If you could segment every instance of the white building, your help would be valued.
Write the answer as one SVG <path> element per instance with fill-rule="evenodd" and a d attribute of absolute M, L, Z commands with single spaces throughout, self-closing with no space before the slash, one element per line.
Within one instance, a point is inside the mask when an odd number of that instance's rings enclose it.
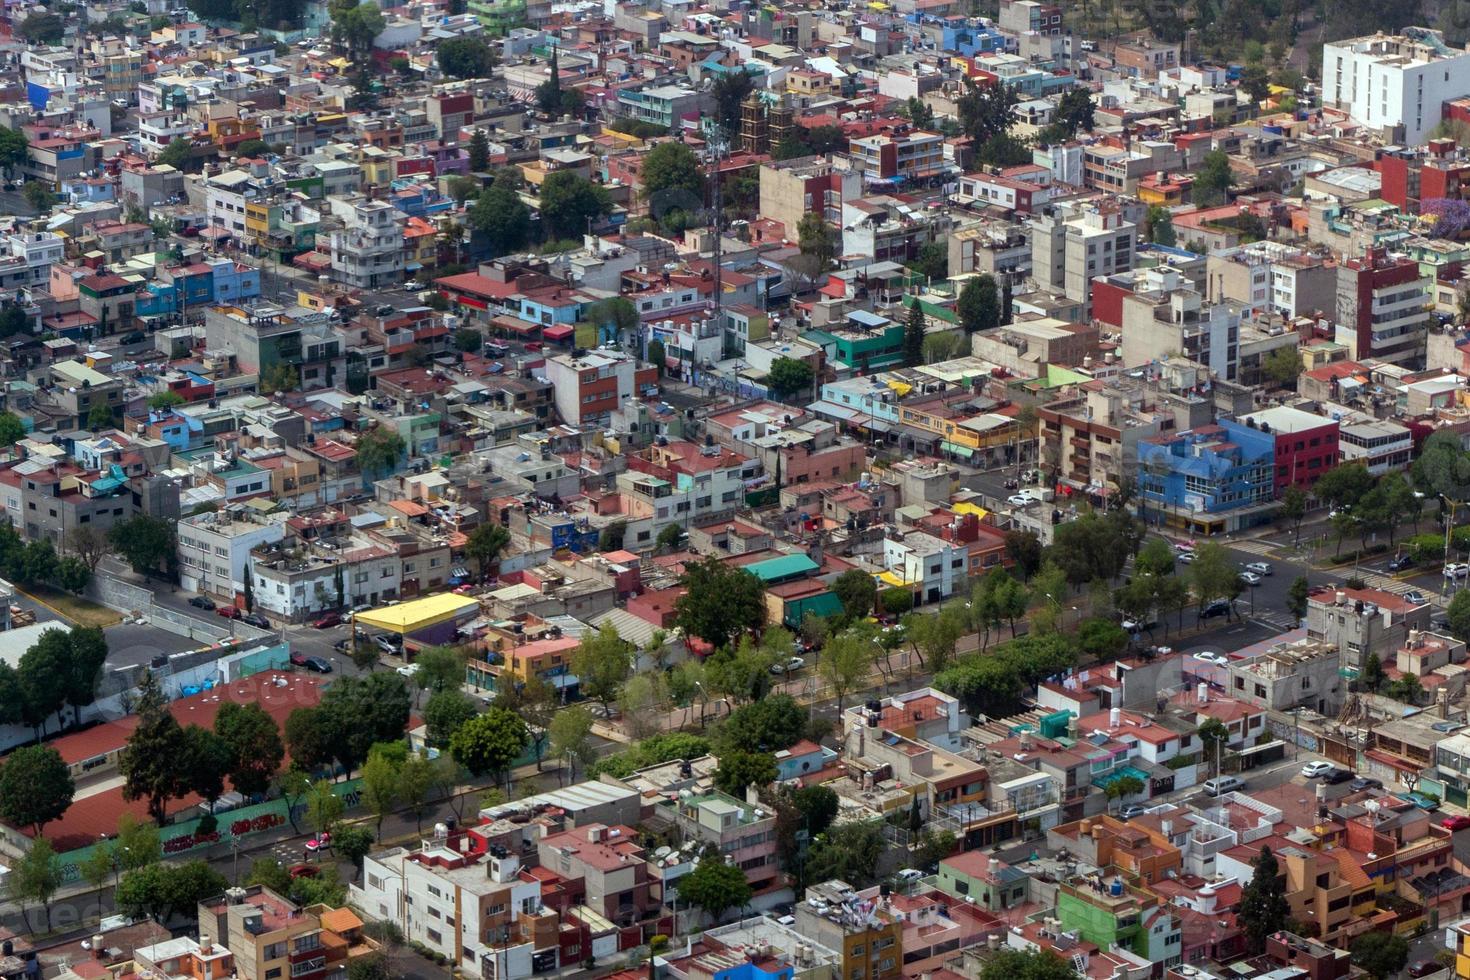
<path fill-rule="evenodd" d="M 247 172 L 235 168 L 212 177 L 205 182 L 206 196 L 206 213 L 209 224 L 213 227 L 225 229 L 237 235 L 244 235 L 247 203 L 259 198 L 259 186 L 253 177 Z"/>
<path fill-rule="evenodd" d="M 344 219 L 345 229 L 332 232 L 330 238 L 331 267 L 335 278 L 355 288 L 374 289 L 395 285 L 403 279 L 405 264 L 403 229 L 406 218 L 403 213 L 382 201 L 363 201 L 353 205 L 351 214 Z"/>
<path fill-rule="evenodd" d="M 64 240 L 44 227 L 44 222 L 37 222 L 34 226 L 21 229 L 6 235 L 0 249 L 0 291 L 46 284 L 49 279 L 51 266 L 63 258 Z"/>
<path fill-rule="evenodd" d="M 1339 449 L 1343 464 L 1364 463 L 1372 475 L 1379 476 L 1391 471 L 1404 470 L 1409 464 L 1412 454 L 1413 443 L 1411 431 L 1404 426 L 1388 421 L 1372 420 L 1341 425 L 1339 433 Z"/>
<path fill-rule="evenodd" d="M 249 507 L 233 507 L 221 512 L 206 512 L 183 519 L 178 526 L 177 539 L 181 585 L 187 590 L 222 597 L 230 601 L 243 590 L 245 571 L 251 550 L 258 546 L 281 541 L 285 534 L 284 513 L 272 516 L 257 516 Z"/>
<path fill-rule="evenodd" d="M 1324 106 L 1344 110 L 1361 123 L 1382 133 L 1386 141 L 1412 146 L 1422 144 L 1441 119 L 1441 106 L 1446 101 L 1470 94 L 1470 52 L 1446 45 L 1440 32 L 1414 26 L 1395 36 L 1380 34 L 1328 43 L 1323 47 L 1322 72 Z"/>
<path fill-rule="evenodd" d="M 604 420 L 625 399 L 636 395 L 637 362 L 629 355 L 614 351 L 592 350 L 577 356 L 562 354 L 547 358 L 544 368 L 546 379 L 553 386 L 555 403 L 560 416 L 567 425 L 578 426 L 584 421 Z"/>
<path fill-rule="evenodd" d="M 1032 276 L 1044 288 L 1063 293 L 1067 298 L 1083 304 L 1085 313 L 1090 314 L 1092 280 L 1132 269 L 1133 245 L 1137 231 L 1135 224 L 1125 219 L 1115 203 L 1106 202 L 1077 208 L 1056 206 L 1034 217 L 1032 232 Z"/>
<path fill-rule="evenodd" d="M 317 613 L 362 603 L 377 605 L 399 597 L 403 564 L 397 554 L 384 548 L 356 542 L 330 557 L 305 551 L 287 552 L 277 549 L 256 552 L 249 558 L 254 579 L 253 595 L 257 609 L 275 618 L 299 622 Z"/>
<path fill-rule="evenodd" d="M 926 603 L 939 601 L 954 594 L 956 590 L 967 583 L 968 549 L 923 532 L 913 531 L 900 538 L 886 538 L 884 542 L 884 563 L 889 573 L 902 581 L 906 587 L 916 588 L 918 600 Z"/>

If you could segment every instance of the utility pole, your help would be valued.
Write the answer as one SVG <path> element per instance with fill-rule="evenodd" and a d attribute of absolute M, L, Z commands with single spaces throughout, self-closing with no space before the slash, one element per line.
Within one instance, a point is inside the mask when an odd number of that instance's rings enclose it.
<path fill-rule="evenodd" d="M 720 163 L 727 151 L 727 138 L 723 123 L 717 119 L 713 124 L 713 130 L 708 144 L 713 182 L 713 212 L 712 216 L 713 246 L 712 252 L 713 270 L 713 310 L 716 329 L 723 334 L 722 309 L 722 226 L 723 222 L 722 207 L 722 186 Z"/>

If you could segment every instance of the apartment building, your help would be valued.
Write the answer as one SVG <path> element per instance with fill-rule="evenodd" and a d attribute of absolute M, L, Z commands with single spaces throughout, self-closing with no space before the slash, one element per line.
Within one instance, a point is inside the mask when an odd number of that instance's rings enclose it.
<path fill-rule="evenodd" d="M 655 367 L 641 367 L 636 359 L 623 352 L 597 350 L 585 352 L 579 356 L 560 354 L 547 358 L 544 368 L 547 380 L 553 387 L 555 404 L 562 420 L 571 425 L 602 422 L 628 398 L 636 397 L 644 387 L 656 384 L 658 373 Z"/>
<path fill-rule="evenodd" d="M 1342 262 L 1338 268 L 1336 303 L 1338 341 L 1351 347 L 1349 356 L 1356 360 L 1371 358 L 1407 366 L 1422 365 L 1433 296 L 1433 280 L 1422 274 L 1418 263 L 1406 257 L 1389 255 L 1385 248 L 1374 245 L 1362 255 Z M 1466 54 L 1467 68 L 1470 68 L 1470 54 Z"/>
<path fill-rule="evenodd" d="M 1376 653 L 1384 664 L 1393 662 L 1399 649 L 1407 644 L 1410 631 L 1428 631 L 1431 626 L 1432 604 L 1412 604 L 1395 593 L 1374 589 L 1359 589 L 1323 587 L 1313 592 L 1308 598 L 1307 633 L 1309 639 L 1321 641 L 1336 649 L 1343 669 L 1360 672 L 1369 653 Z"/>
<path fill-rule="evenodd" d="M 1273 442 L 1266 434 L 1241 427 L 1210 425 L 1175 433 L 1163 433 L 1137 442 L 1140 509 L 1150 512 L 1152 518 L 1194 533 L 1209 535 L 1234 531 L 1268 521 L 1274 512 Z"/>
<path fill-rule="evenodd" d="M 161 942 L 139 947 L 132 951 L 133 960 L 139 974 L 146 971 L 165 978 L 191 978 L 195 980 L 226 980 L 240 975 L 233 955 L 223 944 L 214 942 L 210 936 L 204 935 L 197 940 L 187 936 L 170 939 Z"/>
<path fill-rule="evenodd" d="M 253 507 L 236 505 L 217 511 L 200 513 L 184 518 L 177 526 L 178 557 L 180 568 L 180 584 L 187 590 L 215 596 L 233 603 L 237 594 L 243 592 L 251 552 L 258 547 L 275 544 L 283 540 L 287 532 L 284 513 L 263 515 Z"/>
<path fill-rule="evenodd" d="M 522 871 L 520 857 L 472 832 L 452 837 L 437 835 L 415 853 L 397 848 L 365 858 L 361 884 L 352 888 L 353 897 L 369 913 L 399 924 L 408 938 L 424 944 L 449 959 L 455 968 L 482 977 L 521 977 L 531 975 L 533 946 L 522 934 L 523 921 L 532 920 L 542 912 L 540 881 Z"/>
<path fill-rule="evenodd" d="M 1341 422 L 1338 443 L 1341 460 L 1345 463 L 1360 463 L 1366 466 L 1371 475 L 1380 476 L 1392 471 L 1401 471 L 1407 468 L 1412 458 L 1413 440 L 1411 430 L 1387 419 L 1355 422 Z"/>
<path fill-rule="evenodd" d="M 760 166 L 760 214 L 764 217 L 781 223 L 786 230 L 787 238 L 792 238 L 803 214 L 818 210 L 828 222 L 835 225 L 840 221 L 843 202 L 862 196 L 862 177 L 857 171 L 836 168 L 831 162 L 821 158 L 801 158 L 796 160 L 776 162 Z"/>
<path fill-rule="evenodd" d="M 264 614 L 291 622 L 300 622 L 315 613 L 363 603 L 375 605 L 400 597 L 402 562 L 394 550 L 362 539 L 348 539 L 310 546 L 283 538 L 280 542 L 259 545 L 251 551 L 248 563 L 254 577 L 253 594 L 257 605 Z"/>
<path fill-rule="evenodd" d="M 1237 308 L 1228 303 L 1210 303 L 1198 292 L 1184 286 L 1175 270 L 1147 270 L 1141 287 L 1122 297 L 1122 362 L 1131 365 L 1147 363 L 1170 351 L 1207 367 L 1218 377 L 1233 381 L 1238 376 L 1240 319 Z"/>
<path fill-rule="evenodd" d="M 886 571 L 881 577 L 891 585 L 911 589 L 920 603 L 938 602 L 968 588 L 968 549 L 963 543 L 948 541 L 924 531 L 909 531 L 901 534 L 895 531 L 883 541 L 883 560 Z"/>
<path fill-rule="evenodd" d="M 1308 490 L 1319 477 L 1336 466 L 1339 460 L 1338 447 L 1340 422 L 1293 407 L 1282 405 L 1239 416 L 1236 423 L 1226 423 L 1237 437 L 1248 438 L 1243 429 L 1254 429 L 1274 439 L 1275 494 L 1278 498 L 1289 485 Z"/>
<path fill-rule="evenodd" d="M 696 793 L 662 805 L 672 807 L 674 821 L 685 841 L 694 841 L 716 848 L 725 861 L 741 868 L 752 888 L 758 891 L 772 883 L 780 872 L 777 859 L 776 818 L 773 812 L 761 808 L 758 801 L 740 800 L 716 790 L 705 793 Z"/>
<path fill-rule="evenodd" d="M 1050 206 L 1033 218 L 1032 241 L 1032 275 L 1042 287 L 1057 292 L 1082 305 L 1086 314 L 1091 314 L 1092 280 L 1132 269 L 1133 245 L 1137 230 L 1133 223 L 1124 219 L 1116 204 L 1104 202 L 1077 207 Z"/>
<path fill-rule="evenodd" d="M 235 887 L 220 895 L 201 901 L 196 909 L 200 926 L 199 950 L 218 941 L 232 954 L 238 976 L 255 980 L 319 980 L 344 967 L 349 956 L 365 955 L 377 949 L 376 944 L 360 935 L 362 921 L 351 911 L 319 905 L 304 908 L 259 884 L 245 888 Z"/>
<path fill-rule="evenodd" d="M 1440 121 L 1444 102 L 1470 93 L 1470 52 L 1447 45 L 1439 31 L 1414 26 L 1397 35 L 1379 34 L 1330 42 L 1324 46 L 1322 61 L 1323 105 L 1345 111 L 1354 119 L 1380 134 L 1386 143 L 1419 146 Z"/>
<path fill-rule="evenodd" d="M 903 975 L 904 953 L 903 920 L 888 909 L 878 907 L 842 881 L 834 880 L 807 887 L 804 900 L 795 905 L 796 931 L 841 955 L 840 976 L 847 980 L 895 980 Z"/>
<path fill-rule="evenodd" d="M 923 181 L 939 175 L 945 168 L 943 134 L 919 130 L 898 135 L 886 133 L 851 139 L 848 152 L 854 168 L 868 181 Z"/>
<path fill-rule="evenodd" d="M 339 281 L 358 289 L 380 289 L 395 285 L 403 280 L 405 267 L 404 238 L 405 214 L 385 202 L 368 200 L 353 203 L 349 214 L 344 216 L 344 229 L 331 232 L 329 240 L 332 274 Z"/>
<path fill-rule="evenodd" d="M 661 904 L 651 894 L 653 880 L 634 828 L 593 823 L 542 837 L 536 844 L 540 866 L 553 871 L 571 883 L 571 888 L 582 893 L 584 904 L 611 921 L 622 924 L 640 921 Z"/>
<path fill-rule="evenodd" d="M 1207 260 L 1207 297 L 1210 302 L 1232 300 L 1257 311 L 1270 311 L 1288 317 L 1335 310 L 1337 283 L 1336 262 L 1329 257 L 1295 246 L 1267 240 L 1228 249 L 1211 251 Z"/>
<path fill-rule="evenodd" d="M 205 312 L 206 341 L 211 350 L 229 351 L 235 355 L 241 371 L 259 374 L 284 366 L 298 373 L 299 386 L 304 390 L 333 386 L 346 369 L 342 339 L 331 316 L 323 312 L 308 313 L 298 308 L 289 312 L 271 304 L 256 302 L 249 305 L 223 305 L 208 308 Z"/>
<path fill-rule="evenodd" d="M 0 246 L 0 290 L 6 291 L 44 285 L 50 280 L 51 266 L 62 261 L 64 254 L 64 240 L 56 234 L 46 229 L 44 222 L 38 221 L 5 236 Z"/>

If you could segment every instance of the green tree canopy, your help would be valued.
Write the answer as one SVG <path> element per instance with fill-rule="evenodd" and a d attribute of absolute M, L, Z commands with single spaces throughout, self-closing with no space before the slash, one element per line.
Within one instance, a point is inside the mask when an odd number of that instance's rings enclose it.
<path fill-rule="evenodd" d="M 542 223 L 550 239 L 569 238 L 578 240 L 588 231 L 589 223 L 601 218 L 611 211 L 611 202 L 607 190 L 569 170 L 562 170 L 548 175 L 541 185 L 539 199 Z"/>
<path fill-rule="evenodd" d="M 773 360 L 767 373 L 766 382 L 772 393 L 781 398 L 790 397 L 810 390 L 813 378 L 813 370 L 809 363 L 804 360 L 783 356 Z"/>
<path fill-rule="evenodd" d="M 483 39 L 473 36 L 461 36 L 439 42 L 435 50 L 436 61 L 441 71 L 451 79 L 489 78 L 497 62 L 494 51 Z"/>
<path fill-rule="evenodd" d="M 682 583 L 687 591 L 675 600 L 676 621 L 688 636 L 697 637 L 716 646 L 728 645 L 745 632 L 759 628 L 765 618 L 762 583 L 754 575 L 736 566 L 726 564 L 712 555 L 686 567 Z"/>
<path fill-rule="evenodd" d="M 477 777 L 493 776 L 503 782 L 514 762 L 529 745 L 530 736 L 525 724 L 518 716 L 502 708 L 492 707 L 483 714 L 477 716 L 460 727 L 450 738 L 450 750 L 455 760 Z"/>
<path fill-rule="evenodd" d="M 678 887 L 680 898 L 703 910 L 717 922 L 727 910 L 744 907 L 753 894 L 744 872 L 738 866 L 726 863 L 717 856 L 703 858 L 693 871 L 680 880 Z"/>
<path fill-rule="evenodd" d="M 1247 952 L 1258 955 L 1264 950 L 1267 937 L 1280 929 L 1289 918 L 1291 910 L 1285 894 L 1285 881 L 1275 857 L 1268 847 L 1263 846 L 1255 862 L 1253 875 L 1243 889 L 1237 911 L 1237 920 L 1245 937 Z"/>
<path fill-rule="evenodd" d="M 46 824 L 61 817 L 72 804 L 75 788 L 68 766 L 56 750 L 48 746 L 33 745 L 18 748 L 9 755 L 0 771 L 0 817 L 13 826 L 32 827 L 38 839 Z"/>

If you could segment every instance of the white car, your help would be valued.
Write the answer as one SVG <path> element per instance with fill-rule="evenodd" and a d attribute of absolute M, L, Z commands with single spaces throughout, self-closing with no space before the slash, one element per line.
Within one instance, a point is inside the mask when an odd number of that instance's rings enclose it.
<path fill-rule="evenodd" d="M 1273 570 L 1271 564 L 1267 562 L 1252 562 L 1243 566 L 1245 570 L 1264 577 L 1272 575 Z"/>
<path fill-rule="evenodd" d="M 1334 767 L 1331 763 L 1324 761 L 1314 761 L 1308 763 L 1302 767 L 1301 772 L 1302 776 L 1310 779 L 1324 776 L 1331 772 Z"/>
<path fill-rule="evenodd" d="M 1017 507 L 1025 507 L 1029 506 L 1033 503 L 1033 499 L 1029 496 L 1020 494 L 1012 494 L 1007 498 L 1007 502 L 1010 506 Z"/>
<path fill-rule="evenodd" d="M 803 658 L 794 656 L 783 662 L 778 662 L 771 665 L 770 672 L 774 674 L 781 674 L 794 672 L 799 670 L 804 667 L 806 663 Z"/>
<path fill-rule="evenodd" d="M 915 882 L 924 877 L 923 872 L 912 868 L 906 868 L 899 871 L 895 874 L 895 878 L 900 882 L 905 884 Z"/>
<path fill-rule="evenodd" d="M 1218 666 L 1227 666 L 1229 663 L 1229 658 L 1222 653 L 1207 650 L 1192 654 L 1197 661 Z"/>
<path fill-rule="evenodd" d="M 1258 586 L 1262 583 L 1263 579 L 1261 575 L 1253 571 L 1240 571 L 1239 576 L 1241 581 L 1250 586 Z"/>
<path fill-rule="evenodd" d="M 1178 553 L 1175 560 L 1180 564 L 1189 564 L 1194 560 L 1195 556 L 1194 552 L 1186 550 Z"/>
<path fill-rule="evenodd" d="M 1444 566 L 1443 571 L 1444 577 L 1448 579 L 1464 579 L 1470 572 L 1470 565 L 1462 563 L 1449 563 Z"/>

